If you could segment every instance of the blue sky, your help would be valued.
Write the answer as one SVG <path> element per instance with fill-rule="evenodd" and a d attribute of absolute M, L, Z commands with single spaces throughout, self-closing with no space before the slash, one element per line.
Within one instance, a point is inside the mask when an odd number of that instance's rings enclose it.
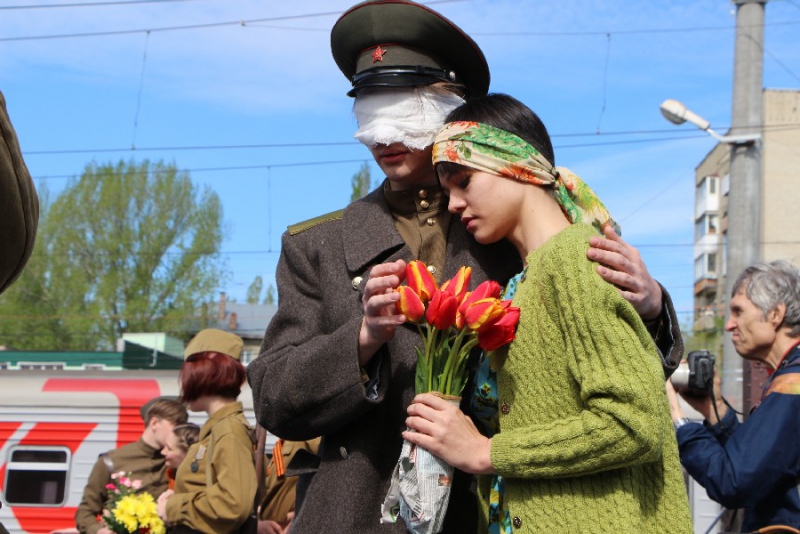
<path fill-rule="evenodd" d="M 291 2 L 244 0 L 186 0 L 86 6 L 103 0 L 0 0 L 0 84 L 32 175 L 56 194 L 90 162 L 151 159 L 172 162 L 221 195 L 229 235 L 222 248 L 231 277 L 220 289 L 241 302 L 256 275 L 273 284 L 282 231 L 290 224 L 343 207 L 350 200 L 350 179 L 364 161 L 370 164 L 374 180 L 382 176 L 365 148 L 351 139 L 355 129 L 347 83 L 330 57 L 329 32 L 338 15 L 352 5 L 352 0 L 298 0 Z M 644 2 L 493 0 L 466 0 L 429 3 L 472 35 L 484 51 L 492 71 L 491 91 L 510 93 L 539 113 L 553 136 L 558 164 L 572 168 L 596 190 L 622 226 L 625 238 L 640 249 L 653 275 L 668 288 L 682 317 L 692 315 L 693 169 L 714 145 L 712 138 L 690 126 L 676 127 L 663 120 L 657 106 L 667 98 L 679 99 L 722 132 L 730 125 L 735 6 L 726 0 L 649 0 Z M 771 0 L 766 7 L 764 87 L 800 88 L 800 0 Z M 73 7 L 45 7 L 69 2 Z"/>

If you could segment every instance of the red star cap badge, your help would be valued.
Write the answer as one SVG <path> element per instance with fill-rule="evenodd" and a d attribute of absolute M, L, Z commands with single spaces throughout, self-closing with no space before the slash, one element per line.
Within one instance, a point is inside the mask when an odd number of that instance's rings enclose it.
<path fill-rule="evenodd" d="M 383 60 L 383 55 L 387 52 L 380 47 L 379 45 L 373 52 L 372 55 L 373 63 L 375 63 Z"/>

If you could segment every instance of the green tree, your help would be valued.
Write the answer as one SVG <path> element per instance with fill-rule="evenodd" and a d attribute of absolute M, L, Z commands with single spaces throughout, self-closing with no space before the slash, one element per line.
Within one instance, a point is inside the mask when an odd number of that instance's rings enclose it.
<path fill-rule="evenodd" d="M 248 288 L 247 293 L 246 302 L 249 304 L 257 304 L 260 298 L 261 293 L 263 286 L 263 280 L 261 276 L 257 275 L 254 280 Z"/>
<path fill-rule="evenodd" d="M 696 323 L 682 321 L 681 328 L 681 332 L 684 344 L 684 355 L 696 350 L 707 350 L 716 355 L 718 369 L 721 362 L 722 352 L 722 346 L 724 330 L 724 317 L 715 315 L 704 317 Z"/>
<path fill-rule="evenodd" d="M 29 264 L 16 284 L 0 298 L 0 343 L 22 349 L 77 350 L 109 349 L 124 332 L 166 332 L 181 336 L 204 302 L 210 300 L 215 289 L 221 286 L 224 276 L 219 253 L 223 235 L 222 207 L 218 196 L 208 188 L 200 189 L 193 185 L 188 173 L 179 170 L 173 163 L 121 161 L 116 164 L 88 164 L 80 178 L 72 179 L 61 194 L 51 203 L 45 190 L 36 245 Z"/>
<path fill-rule="evenodd" d="M 371 179 L 370 170 L 368 165 L 365 161 L 357 173 L 353 175 L 351 182 L 352 192 L 350 201 L 354 201 L 366 196 L 369 193 L 371 185 Z"/>
<path fill-rule="evenodd" d="M 263 304 L 268 305 L 274 305 L 276 302 L 276 291 L 275 287 L 270 283 L 267 288 Z"/>

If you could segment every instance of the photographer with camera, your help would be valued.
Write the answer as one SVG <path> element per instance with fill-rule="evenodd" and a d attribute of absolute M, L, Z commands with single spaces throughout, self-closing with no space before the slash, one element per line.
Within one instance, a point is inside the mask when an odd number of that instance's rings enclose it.
<path fill-rule="evenodd" d="M 769 525 L 785 525 L 800 529 L 800 346 L 800 272 L 787 261 L 757 263 L 747 268 L 735 282 L 730 303 L 731 314 L 724 328 L 732 333 L 735 350 L 745 359 L 763 362 L 771 371 L 759 403 L 744 423 L 740 423 L 720 394 L 720 382 L 716 375 L 708 388 L 708 359 L 697 353 L 690 354 L 695 361 L 687 361 L 691 388 L 667 382 L 673 421 L 676 429 L 681 462 L 690 475 L 704 487 L 711 498 L 729 509 L 744 508 L 742 531 L 750 532 Z M 685 401 L 704 416 L 705 422 L 700 424 L 685 418 L 676 395 L 676 389 Z"/>

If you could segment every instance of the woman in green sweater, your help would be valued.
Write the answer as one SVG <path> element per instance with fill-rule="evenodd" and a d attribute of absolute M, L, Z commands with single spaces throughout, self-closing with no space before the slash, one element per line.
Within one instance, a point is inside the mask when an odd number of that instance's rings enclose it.
<path fill-rule="evenodd" d="M 473 402 L 477 418 L 487 425 L 482 434 L 459 409 L 431 394 L 419 395 L 408 409 L 406 439 L 431 451 L 461 470 L 479 474 L 479 493 L 483 518 L 480 533 L 543 532 L 690 533 L 693 529 L 657 350 L 638 314 L 614 287 L 604 282 L 586 256 L 589 238 L 613 222 L 604 206 L 583 181 L 566 169 L 553 167 L 553 148 L 543 123 L 529 108 L 505 94 L 474 99 L 452 112 L 435 142 L 433 156 L 442 185 L 450 194 L 449 207 L 481 244 L 510 239 L 524 260 L 525 270 L 508 284 L 506 295 L 522 310 L 515 341 L 487 357 L 479 370 Z"/>

